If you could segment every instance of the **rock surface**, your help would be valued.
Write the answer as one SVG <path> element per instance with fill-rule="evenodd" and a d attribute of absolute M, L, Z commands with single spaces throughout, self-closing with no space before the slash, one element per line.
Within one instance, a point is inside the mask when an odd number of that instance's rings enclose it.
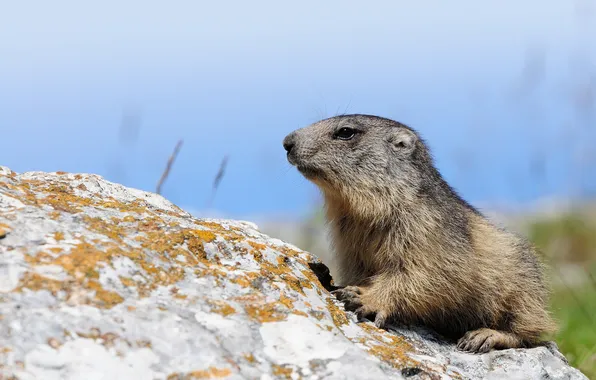
<path fill-rule="evenodd" d="M 585 379 L 579 371 L 568 366 L 555 347 L 497 351 L 479 356 L 456 351 L 453 345 L 434 340 L 429 333 L 397 328 L 391 332 L 377 329 L 369 322 L 356 322 L 327 291 L 330 278 L 316 258 L 295 247 L 260 233 L 253 224 L 237 221 L 196 219 L 160 196 L 111 183 L 95 175 L 38 172 L 18 174 L 0 166 L 0 378 L 37 379 L 187 379 L 216 378 L 239 379 L 450 379 Z"/>

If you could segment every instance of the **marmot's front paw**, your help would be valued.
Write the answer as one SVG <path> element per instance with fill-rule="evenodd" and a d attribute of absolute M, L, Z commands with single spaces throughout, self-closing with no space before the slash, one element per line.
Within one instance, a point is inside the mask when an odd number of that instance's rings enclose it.
<path fill-rule="evenodd" d="M 331 292 L 337 299 L 343 302 L 346 310 L 351 311 L 355 311 L 363 306 L 361 298 L 362 292 L 362 288 L 355 286 L 348 286 Z"/>
<path fill-rule="evenodd" d="M 387 320 L 390 315 L 390 311 L 378 306 L 371 298 L 370 293 L 367 288 L 355 286 L 347 286 L 347 287 L 330 292 L 339 300 L 343 302 L 346 310 L 355 312 L 359 319 L 366 318 L 372 320 L 373 315 L 375 325 L 379 328 L 384 328 L 386 324 Z"/>

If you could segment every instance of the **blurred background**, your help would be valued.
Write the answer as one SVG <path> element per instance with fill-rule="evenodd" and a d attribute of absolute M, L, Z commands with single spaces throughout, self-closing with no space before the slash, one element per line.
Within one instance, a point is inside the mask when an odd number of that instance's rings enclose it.
<path fill-rule="evenodd" d="M 416 128 L 428 142 L 444 177 L 468 200 L 494 219 L 530 237 L 541 249 L 551 268 L 554 292 L 552 309 L 562 328 L 554 338 L 571 363 L 596 379 L 596 114 L 596 0 L 552 1 L 372 1 L 219 1 L 105 1 L 95 3 L 57 0 L 50 2 L 0 2 L 0 163 L 18 172 L 35 170 L 95 173 L 128 186 L 159 192 L 175 203 L 198 216 L 234 218 L 256 221 L 264 232 L 289 241 L 325 259 L 329 258 L 319 192 L 287 164 L 281 142 L 286 133 L 326 117 L 344 113 L 369 113 L 394 119 Z"/>

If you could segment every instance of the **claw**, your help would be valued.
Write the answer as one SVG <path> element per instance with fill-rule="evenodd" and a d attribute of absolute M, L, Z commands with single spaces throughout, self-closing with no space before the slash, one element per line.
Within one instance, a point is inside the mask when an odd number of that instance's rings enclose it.
<path fill-rule="evenodd" d="M 489 352 L 492 346 L 490 339 L 486 339 L 484 343 L 482 344 L 478 350 L 479 353 L 485 353 Z"/>
<path fill-rule="evenodd" d="M 346 286 L 344 289 L 345 291 L 357 294 L 357 295 L 361 295 L 362 293 L 362 291 L 360 287 L 354 286 Z"/>
<path fill-rule="evenodd" d="M 359 319 L 366 319 L 370 316 L 376 313 L 373 313 L 375 312 L 369 309 L 369 308 L 365 306 L 362 306 L 355 311 L 356 314 Z"/>
<path fill-rule="evenodd" d="M 493 330 L 483 329 L 479 329 L 479 330 L 467 332 L 457 343 L 457 347 L 459 350 L 474 353 L 485 353 L 490 351 L 495 345 L 494 339 L 493 338 L 495 333 Z"/>
<path fill-rule="evenodd" d="M 387 320 L 388 316 L 385 312 L 377 312 L 374 323 L 375 323 L 376 327 L 381 329 L 385 327 L 386 325 Z"/>
<path fill-rule="evenodd" d="M 356 297 L 353 293 L 344 289 L 341 289 L 331 292 L 337 299 L 341 301 L 347 299 L 352 299 Z"/>
<path fill-rule="evenodd" d="M 345 297 L 353 298 L 357 297 L 357 296 L 362 294 L 362 291 L 357 287 L 351 286 L 349 286 L 344 288 L 335 290 L 330 293 L 332 294 L 338 298 L 347 298 Z"/>
<path fill-rule="evenodd" d="M 333 291 L 330 293 L 343 303 L 346 310 L 355 312 L 359 320 L 366 319 L 370 319 L 370 317 L 374 316 L 374 323 L 379 328 L 383 328 L 386 326 L 389 313 L 372 309 L 369 304 L 363 304 L 362 300 L 363 294 L 362 288 L 355 286 L 348 286 Z"/>
<path fill-rule="evenodd" d="M 463 338 L 460 338 L 457 344 L 457 347 L 458 349 L 463 351 L 463 347 L 465 346 L 465 340 L 464 342 Z"/>
<path fill-rule="evenodd" d="M 358 300 L 345 300 L 347 301 L 343 301 L 344 305 L 344 308 L 349 311 L 355 311 L 359 309 L 363 306 L 361 302 Z"/>
<path fill-rule="evenodd" d="M 343 289 L 337 289 L 339 290 L 332 291 L 331 294 L 336 297 L 336 299 L 340 300 L 340 301 L 344 299 L 346 294 L 345 293 Z"/>

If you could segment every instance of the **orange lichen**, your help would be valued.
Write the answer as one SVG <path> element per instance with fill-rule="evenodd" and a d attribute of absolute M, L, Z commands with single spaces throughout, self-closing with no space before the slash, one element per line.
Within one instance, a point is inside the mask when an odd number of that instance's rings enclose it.
<path fill-rule="evenodd" d="M 286 247 L 278 247 L 277 250 L 281 251 L 282 254 L 287 257 L 291 257 L 296 259 L 304 264 L 308 263 L 305 261 L 311 261 L 315 259 L 309 253 L 305 252 L 300 252 L 290 248 Z M 305 257 L 303 259 L 303 256 L 307 256 Z"/>
<path fill-rule="evenodd" d="M 216 300 L 209 300 L 207 301 L 211 308 L 211 312 L 213 312 L 224 316 L 228 316 L 236 313 L 236 311 L 231 305 L 224 301 Z"/>
<path fill-rule="evenodd" d="M 296 277 L 293 275 L 290 274 L 286 275 L 280 275 L 280 278 L 293 290 L 303 295 L 305 295 L 303 288 L 304 287 L 308 287 L 308 285 L 305 280 L 304 282 L 303 280 Z"/>
<path fill-rule="evenodd" d="M 272 367 L 272 374 L 278 378 L 289 379 L 293 378 L 292 377 L 293 370 L 291 367 L 272 364 L 271 369 Z"/>
<path fill-rule="evenodd" d="M 137 284 L 135 282 L 132 278 L 121 276 L 119 278 L 122 284 L 127 287 L 133 287 Z"/>
<path fill-rule="evenodd" d="M 82 218 L 86 225 L 87 229 L 92 231 L 103 235 L 111 239 L 116 242 L 122 242 L 122 237 L 126 235 L 126 230 L 115 223 L 108 223 L 102 219 L 97 217 L 91 218 L 93 217 L 85 216 Z"/>
<path fill-rule="evenodd" d="M 20 283 L 17 292 L 25 288 L 33 290 L 47 290 L 51 292 L 55 295 L 58 290 L 63 290 L 69 295 L 78 289 L 85 289 L 94 293 L 94 298 L 90 300 L 85 299 L 90 302 L 99 307 L 110 308 L 122 302 L 123 298 L 116 292 L 104 289 L 97 280 L 99 278 L 98 265 L 101 262 L 108 263 L 110 258 L 106 252 L 99 249 L 93 245 L 84 241 L 71 249 L 67 254 L 63 254 L 55 258 L 43 252 L 39 252 L 34 256 L 25 254 L 25 258 L 31 265 L 46 264 L 60 265 L 70 276 L 69 280 L 61 281 L 47 278 L 35 273 L 28 272 L 20 279 Z"/>
<path fill-rule="evenodd" d="M 19 284 L 14 291 L 17 292 L 21 292 L 25 289 L 33 290 L 34 291 L 46 290 L 50 292 L 55 296 L 59 290 L 66 290 L 69 284 L 65 282 L 49 278 L 36 273 L 26 272 L 20 279 Z"/>
<path fill-rule="evenodd" d="M 415 366 L 420 366 L 421 364 L 410 357 L 407 353 L 415 351 L 413 346 L 401 337 L 390 333 L 385 330 L 379 329 L 370 323 L 363 323 L 359 325 L 367 334 L 368 338 L 360 342 L 367 347 L 370 353 L 395 368 L 400 368 Z"/>
<path fill-rule="evenodd" d="M 321 284 L 318 278 L 313 271 L 309 269 L 307 271 L 306 269 L 301 271 L 302 274 L 309 280 L 305 286 L 306 287 L 312 290 L 313 286 L 316 286 L 319 294 L 323 294 L 320 292 L 325 290 L 324 286 Z"/>
<path fill-rule="evenodd" d="M 247 272 L 242 275 L 232 278 L 230 278 L 230 281 L 239 285 L 243 287 L 247 287 L 252 286 L 253 281 L 261 276 L 260 272 Z"/>
<path fill-rule="evenodd" d="M 308 288 L 313 286 L 307 280 L 296 277 L 291 267 L 284 262 L 279 263 L 276 265 L 264 259 L 260 261 L 261 267 L 260 272 L 262 276 L 271 280 L 272 281 L 283 281 L 293 290 L 303 295 L 305 294 L 303 290 L 304 287 Z"/>
<path fill-rule="evenodd" d="M 208 243 L 213 241 L 214 239 L 215 241 L 216 236 L 213 232 L 205 230 L 185 230 L 185 231 L 188 235 L 186 235 L 187 239 L 189 235 L 191 236 L 196 236 L 202 240 L 203 241 Z"/>
<path fill-rule="evenodd" d="M 63 241 L 65 237 L 63 232 L 59 231 L 58 231 L 54 233 L 54 239 L 58 242 Z"/>
<path fill-rule="evenodd" d="M 249 353 L 246 353 L 242 355 L 247 362 L 252 364 L 256 363 L 256 359 L 253 354 Z"/>
<path fill-rule="evenodd" d="M 124 301 L 123 297 L 118 294 L 118 293 L 104 289 L 98 281 L 90 280 L 87 283 L 87 287 L 95 291 L 95 299 L 103 304 L 97 305 L 105 308 L 110 308 Z"/>
<path fill-rule="evenodd" d="M 128 215 L 123 218 L 123 220 L 124 222 L 131 223 L 136 221 L 136 218 L 135 217 L 131 215 Z"/>
<path fill-rule="evenodd" d="M 293 309 L 294 306 L 293 301 L 293 300 L 285 295 L 286 294 L 282 292 L 280 295 L 279 302 L 283 305 L 287 307 L 289 309 Z"/>
<path fill-rule="evenodd" d="M 218 223 L 213 222 L 209 222 L 198 220 L 194 223 L 209 230 L 224 238 L 226 241 L 231 243 L 240 241 L 245 240 L 241 230 L 235 227 L 230 226 L 229 228 L 226 228 L 222 225 Z"/>
<path fill-rule="evenodd" d="M 282 321 L 286 319 L 286 314 L 277 310 L 278 303 L 274 302 L 269 303 L 261 304 L 252 304 L 244 305 L 245 311 L 250 318 L 261 323 L 271 322 Z"/>
<path fill-rule="evenodd" d="M 325 318 L 326 316 L 326 314 L 324 312 L 316 310 L 309 310 L 308 314 L 309 314 L 318 320 L 321 320 Z"/>
<path fill-rule="evenodd" d="M 98 263 L 103 262 L 108 263 L 111 257 L 106 252 L 99 249 L 95 246 L 85 241 L 83 241 L 71 249 L 68 254 L 64 254 L 56 258 L 52 263 L 53 264 L 62 266 L 65 270 L 75 278 L 79 278 L 82 275 L 91 278 L 99 278 L 98 267 Z"/>
<path fill-rule="evenodd" d="M 264 302 L 265 297 L 263 294 L 259 293 L 250 293 L 252 294 L 248 294 L 239 296 L 231 297 L 230 300 L 241 303 L 246 304 L 244 303 L 249 303 Z"/>
<path fill-rule="evenodd" d="M 333 321 L 336 326 L 339 327 L 349 324 L 349 321 L 345 314 L 345 312 L 335 305 L 332 298 L 328 296 L 327 301 L 327 307 L 331 315 Z"/>
<path fill-rule="evenodd" d="M 48 189 L 51 193 L 44 198 L 40 202 L 48 205 L 52 207 L 58 211 L 63 211 L 69 213 L 79 213 L 83 211 L 81 207 L 84 206 L 89 206 L 94 203 L 89 199 L 77 197 L 66 193 L 66 191 L 58 191 L 55 189 Z M 53 192 L 52 190 L 56 190 L 57 192 Z"/>
<path fill-rule="evenodd" d="M 0 238 L 3 238 L 7 236 L 7 235 L 10 231 L 9 226 L 5 224 L 1 223 L 0 224 Z"/>
<path fill-rule="evenodd" d="M 187 295 L 179 293 L 180 288 L 174 287 L 170 289 L 170 292 L 174 298 L 179 299 L 187 299 L 188 297 Z"/>
<path fill-rule="evenodd" d="M 152 344 L 150 341 L 146 340 L 138 340 L 135 342 L 137 347 L 144 348 L 152 348 Z"/>
<path fill-rule="evenodd" d="M 107 201 L 99 201 L 92 204 L 96 207 L 107 208 L 115 209 L 122 212 L 133 212 L 139 214 L 143 214 L 147 212 L 147 202 L 138 199 L 129 203 L 122 202 L 110 197 L 111 198 L 107 198 Z"/>
<path fill-rule="evenodd" d="M 220 369 L 215 367 L 210 367 L 205 370 L 201 370 L 189 372 L 184 374 L 178 373 L 174 373 L 167 376 L 167 380 L 180 380 L 203 379 L 222 378 L 230 376 L 232 373 L 231 369 L 225 368 Z"/>
<path fill-rule="evenodd" d="M 262 262 L 263 258 L 263 256 L 261 250 L 257 249 L 253 249 L 251 252 L 254 258 L 257 262 Z"/>
<path fill-rule="evenodd" d="M 24 255 L 24 258 L 27 263 L 35 265 L 42 264 L 48 264 L 52 262 L 55 258 L 55 256 L 47 253 L 43 251 L 39 251 L 35 256 L 27 254 Z M 52 249 L 49 250 L 52 251 Z"/>
<path fill-rule="evenodd" d="M 300 310 L 295 309 L 294 306 L 294 301 L 283 292 L 282 292 L 279 299 L 279 303 L 289 309 L 294 314 L 306 317 L 308 317 L 308 314 Z"/>
<path fill-rule="evenodd" d="M 50 183 L 44 188 L 45 192 L 54 193 L 70 193 L 71 188 L 69 185 L 62 183 Z"/>
<path fill-rule="evenodd" d="M 264 244 L 259 243 L 249 240 L 248 239 L 248 244 L 250 245 L 255 249 L 259 251 L 261 251 L 267 248 L 268 247 Z"/>

